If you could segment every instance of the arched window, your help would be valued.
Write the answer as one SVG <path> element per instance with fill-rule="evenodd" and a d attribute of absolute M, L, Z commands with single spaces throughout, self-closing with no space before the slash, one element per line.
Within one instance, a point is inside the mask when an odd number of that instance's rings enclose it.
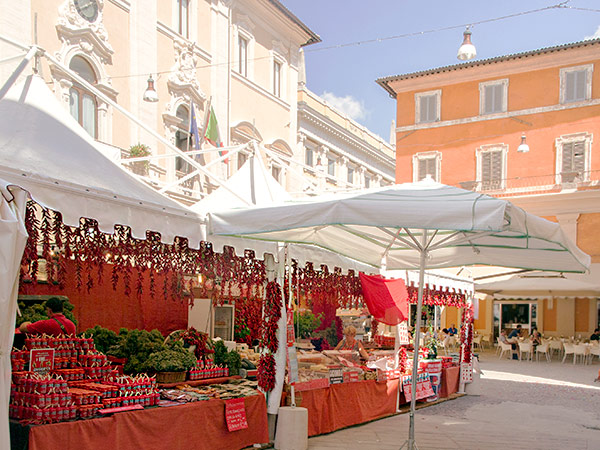
<path fill-rule="evenodd" d="M 79 123 L 92 137 L 97 138 L 97 101 L 95 96 L 75 81 L 70 89 L 70 113 Z M 70 60 L 69 68 L 85 80 L 94 86 L 98 82 L 94 71 L 91 65 L 83 58 L 79 56 L 75 56 Z"/>
<path fill-rule="evenodd" d="M 180 119 L 175 137 L 175 144 L 177 148 L 184 152 L 188 151 L 190 149 L 189 138 L 189 121 L 190 121 L 188 108 L 181 104 L 176 111 L 176 117 Z M 188 172 L 188 165 L 181 157 L 176 157 L 176 171 Z"/>

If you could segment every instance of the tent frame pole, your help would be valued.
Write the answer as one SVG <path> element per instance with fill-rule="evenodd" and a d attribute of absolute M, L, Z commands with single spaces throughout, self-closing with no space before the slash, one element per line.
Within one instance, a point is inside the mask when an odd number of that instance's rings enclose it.
<path fill-rule="evenodd" d="M 418 296 L 417 302 L 416 319 L 415 327 L 413 329 L 414 351 L 412 368 L 411 391 L 411 399 L 409 417 L 409 434 L 408 439 L 401 448 L 407 448 L 407 450 L 413 450 L 418 449 L 415 440 L 415 425 L 414 418 L 416 406 L 416 392 L 418 368 L 420 341 L 421 317 L 424 281 L 424 274 L 427 256 L 428 234 L 427 230 L 423 229 L 422 231 L 420 251 L 419 277 Z"/>

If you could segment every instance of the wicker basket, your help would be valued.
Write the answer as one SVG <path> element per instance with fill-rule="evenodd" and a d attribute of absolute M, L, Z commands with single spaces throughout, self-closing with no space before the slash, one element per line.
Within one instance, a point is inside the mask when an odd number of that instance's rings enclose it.
<path fill-rule="evenodd" d="M 183 371 L 184 372 L 156 372 L 156 378 L 158 383 L 172 383 L 185 381 L 187 372 Z"/>

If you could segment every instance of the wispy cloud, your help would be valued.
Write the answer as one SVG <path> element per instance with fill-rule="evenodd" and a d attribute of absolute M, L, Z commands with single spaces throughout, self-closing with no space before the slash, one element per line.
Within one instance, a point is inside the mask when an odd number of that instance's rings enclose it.
<path fill-rule="evenodd" d="M 595 39 L 600 38 L 600 26 L 599 26 L 594 34 L 589 36 L 587 36 L 583 39 L 586 40 Z"/>
<path fill-rule="evenodd" d="M 334 107 L 347 115 L 351 118 L 357 120 L 365 119 L 367 115 L 367 112 L 363 103 L 350 95 L 340 97 L 330 92 L 325 91 L 322 95 L 322 98 L 328 103 Z"/>

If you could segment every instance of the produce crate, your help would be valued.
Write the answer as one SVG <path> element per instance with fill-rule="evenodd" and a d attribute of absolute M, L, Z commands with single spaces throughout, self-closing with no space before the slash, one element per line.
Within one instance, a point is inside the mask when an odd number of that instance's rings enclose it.
<path fill-rule="evenodd" d="M 158 383 L 172 383 L 185 381 L 187 372 L 157 372 L 156 377 Z"/>

